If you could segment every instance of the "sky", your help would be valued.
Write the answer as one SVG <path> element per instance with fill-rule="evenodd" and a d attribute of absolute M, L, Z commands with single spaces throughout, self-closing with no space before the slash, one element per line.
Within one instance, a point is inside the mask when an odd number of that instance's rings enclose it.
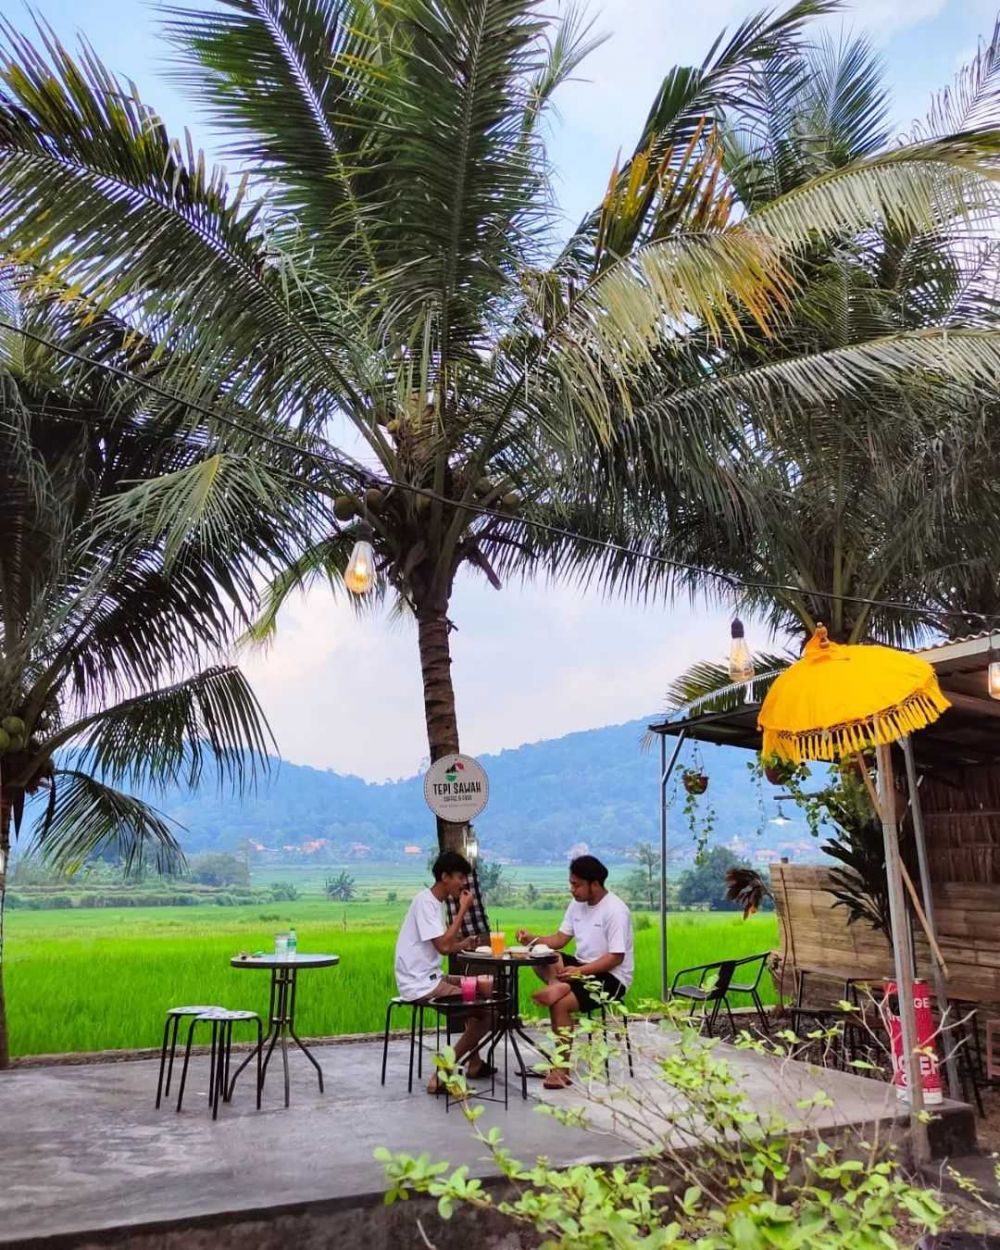
<path fill-rule="evenodd" d="M 541 584 L 493 590 L 478 579 L 459 580 L 451 609 L 454 677 L 462 748 L 473 756 L 662 711 L 667 683 L 697 659 L 722 660 L 728 646 L 728 613 L 685 602 L 642 605 L 605 600 L 598 592 Z M 410 775 L 426 764 L 426 746 L 415 629 L 386 615 L 359 618 L 323 589 L 290 604 L 279 623 L 278 638 L 266 653 L 243 658 L 285 759 L 376 780 Z M 595 30 L 609 36 L 557 98 L 559 118 L 553 122 L 549 153 L 557 172 L 556 192 L 568 223 L 577 220 L 600 196 L 619 148 L 630 150 L 664 73 L 677 63 L 700 63 L 718 32 L 768 4 L 762 0 L 592 0 Z M 1000 0 L 863 0 L 832 21 L 833 28 L 867 35 L 883 54 L 893 92 L 893 115 L 900 132 L 925 113 L 930 93 L 947 84 L 993 26 Z M 36 0 L 33 6 L 67 43 L 83 31 L 107 66 L 135 81 L 175 133 L 186 124 L 210 151 L 213 137 L 167 75 L 170 51 L 160 35 L 156 8 L 131 0 Z M 0 14 L 24 30 L 31 24 L 26 5 L 0 0 Z M 751 645 L 765 646 L 769 639 L 751 632 Z"/>

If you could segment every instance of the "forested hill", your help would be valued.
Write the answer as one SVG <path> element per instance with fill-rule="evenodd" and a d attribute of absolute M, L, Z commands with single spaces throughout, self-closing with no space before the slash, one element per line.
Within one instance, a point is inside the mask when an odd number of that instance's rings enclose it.
<path fill-rule="evenodd" d="M 535 863 L 564 860 L 568 850 L 581 842 L 613 859 L 641 840 L 658 841 L 658 746 L 642 749 L 647 720 L 574 733 L 481 758 L 490 780 L 490 802 L 476 826 L 483 850 L 501 857 Z M 354 776 L 276 761 L 271 776 L 240 800 L 210 788 L 148 797 L 183 827 L 182 841 L 188 853 L 236 848 L 248 840 L 291 857 L 399 859 L 407 845 L 425 848 L 433 842 L 433 820 L 423 800 L 421 777 L 374 785 Z M 779 825 L 772 822 L 779 812 L 770 786 L 757 787 L 746 768 L 750 753 L 730 748 L 702 748 L 702 762 L 711 779 L 707 796 L 716 814 L 713 842 L 739 837 L 751 853 L 760 848 L 776 848 L 795 857 L 813 845 L 801 820 Z M 683 859 L 693 840 L 683 810 L 684 792 L 674 796 L 670 817 L 670 839 Z"/>

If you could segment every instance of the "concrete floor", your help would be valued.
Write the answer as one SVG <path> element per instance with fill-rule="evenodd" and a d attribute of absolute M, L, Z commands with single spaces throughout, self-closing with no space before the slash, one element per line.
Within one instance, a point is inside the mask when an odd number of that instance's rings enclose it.
<path fill-rule="evenodd" d="M 371 1152 L 379 1145 L 468 1164 L 475 1174 L 491 1171 L 459 1110 L 418 1090 L 406 1093 L 406 1044 L 392 1043 L 387 1086 L 379 1086 L 380 1044 L 368 1042 L 317 1047 L 326 1078 L 326 1093 L 319 1093 L 314 1071 L 300 1054 L 293 1055 L 291 1108 L 283 1107 L 280 1067 L 269 1073 L 262 1112 L 255 1111 L 249 1069 L 214 1124 L 207 1109 L 207 1057 L 193 1057 L 183 1112 L 153 1109 L 158 1063 L 149 1061 L 17 1069 L 0 1075 L 0 1245 L 23 1244 L 26 1239 L 253 1211 L 335 1199 L 376 1200 L 384 1190 L 383 1171 Z M 623 1119 L 612 1098 L 592 1108 L 592 1130 L 566 1127 L 538 1110 L 540 1097 L 570 1105 L 585 1101 L 580 1089 L 547 1095 L 534 1080 L 527 1103 L 512 1083 L 509 1109 L 490 1103 L 479 1125 L 499 1124 L 515 1156 L 528 1161 L 543 1153 L 558 1164 L 633 1158 L 647 1142 Z M 770 1060 L 722 1048 L 742 1072 L 741 1083 L 752 1106 L 763 1112 L 773 1109 L 794 1120 L 798 1102 L 822 1087 L 834 1105 L 811 1114 L 810 1124 L 820 1128 L 895 1119 L 900 1113 L 890 1088 L 858 1077 Z M 643 1100 L 647 1130 L 665 1093 L 648 1063 L 641 1064 L 632 1087 Z M 656 1027 L 633 1021 L 633 1032 L 645 1030 L 648 1052 L 670 1043 Z"/>

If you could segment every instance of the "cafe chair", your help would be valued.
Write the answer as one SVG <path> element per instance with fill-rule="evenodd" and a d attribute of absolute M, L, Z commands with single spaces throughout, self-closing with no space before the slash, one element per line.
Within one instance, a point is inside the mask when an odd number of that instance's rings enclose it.
<path fill-rule="evenodd" d="M 606 1044 L 608 1036 L 608 1020 L 609 1014 L 625 1045 L 629 1076 L 633 1079 L 635 1074 L 631 1040 L 628 1029 L 629 1016 L 623 1007 L 618 1007 L 616 1003 L 607 1003 L 599 1000 L 598 1006 L 587 1011 L 587 1018 L 591 1019 L 595 1010 L 599 1012 L 603 1037 Z M 606 1080 L 610 1080 L 610 1054 L 604 1059 Z"/>
<path fill-rule="evenodd" d="M 180 1023 L 182 1019 L 199 1016 L 218 1008 L 213 1005 L 192 1005 L 175 1007 L 167 1010 L 162 1043 L 159 1073 L 155 1104 L 156 1109 L 160 1107 L 162 1098 L 169 1095 Z"/>
<path fill-rule="evenodd" d="M 414 1058 L 417 1054 L 417 1079 L 422 1078 L 422 1065 L 423 1061 L 425 1010 L 429 1004 L 425 1002 L 413 1002 L 397 996 L 390 1000 L 386 1010 L 381 1073 L 381 1083 L 383 1087 L 386 1083 L 388 1051 L 393 1011 L 397 1008 L 410 1010 L 410 1036 L 408 1082 L 408 1092 L 412 1094 L 414 1073 Z"/>
<path fill-rule="evenodd" d="M 698 1007 L 702 1007 L 701 1026 L 707 1029 L 708 1036 L 712 1036 L 720 1010 L 724 1005 L 735 1038 L 737 1031 L 727 998 L 737 964 L 736 960 L 726 960 L 679 970 L 675 976 L 669 994 L 669 998 L 680 998 L 691 1003 L 689 1018 L 693 1017 Z M 697 982 L 693 984 L 681 984 L 681 978 L 699 973 Z"/>
<path fill-rule="evenodd" d="M 259 1013 L 243 1010 L 230 1010 L 222 1008 L 211 1008 L 191 1018 L 181 1074 L 176 1111 L 181 1111 L 194 1033 L 199 1024 L 208 1024 L 211 1028 L 209 1099 L 213 1120 L 217 1120 L 220 1101 L 229 1102 L 233 1093 L 230 1081 L 230 1066 L 233 1028 L 237 1024 L 254 1023 L 256 1027 L 256 1050 L 257 1068 L 256 1107 L 260 1111 L 263 1080 L 262 1058 L 263 1046 L 263 1023 Z"/>

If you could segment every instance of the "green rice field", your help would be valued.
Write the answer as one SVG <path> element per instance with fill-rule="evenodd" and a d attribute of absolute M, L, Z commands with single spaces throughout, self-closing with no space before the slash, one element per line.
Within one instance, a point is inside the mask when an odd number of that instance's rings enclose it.
<path fill-rule="evenodd" d="M 140 1047 L 159 1044 L 165 1007 L 202 1002 L 266 1011 L 269 978 L 265 972 L 230 968 L 229 959 L 237 953 L 272 950 L 274 933 L 294 924 L 301 952 L 331 952 L 340 956 L 340 966 L 300 974 L 297 1028 L 304 1035 L 353 1033 L 380 1029 L 387 1000 L 394 992 L 392 965 L 396 930 L 422 876 L 418 869 L 364 879 L 362 869 L 354 873 L 367 900 L 337 904 L 304 892 L 322 886 L 287 870 L 274 872 L 273 879 L 295 882 L 304 893 L 300 901 L 232 907 L 205 906 L 11 912 L 7 917 L 5 976 L 12 1053 L 18 1055 Z M 745 922 L 734 913 L 679 913 L 668 918 L 670 969 L 767 950 L 778 944 L 774 915 L 756 916 Z M 544 934 L 555 930 L 562 915 L 564 870 L 552 869 L 552 883 L 539 879 L 547 870 L 531 869 L 531 879 L 547 893 L 548 909 L 494 908 L 490 920 L 510 936 L 520 925 Z M 656 997 L 659 992 L 659 940 L 657 920 L 636 913 L 636 976 L 629 1000 Z M 255 873 L 254 885 L 266 883 L 267 875 Z"/>

